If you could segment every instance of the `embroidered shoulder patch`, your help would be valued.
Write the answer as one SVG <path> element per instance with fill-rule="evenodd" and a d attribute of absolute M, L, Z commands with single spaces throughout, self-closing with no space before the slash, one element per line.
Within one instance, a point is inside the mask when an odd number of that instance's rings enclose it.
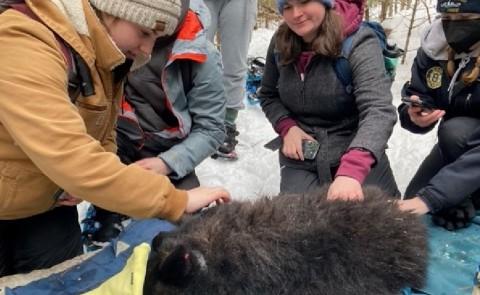
<path fill-rule="evenodd" d="M 442 77 L 443 71 L 441 67 L 437 66 L 436 66 L 429 69 L 426 74 L 426 80 L 427 84 L 430 89 L 437 89 L 441 87 L 442 82 Z"/>

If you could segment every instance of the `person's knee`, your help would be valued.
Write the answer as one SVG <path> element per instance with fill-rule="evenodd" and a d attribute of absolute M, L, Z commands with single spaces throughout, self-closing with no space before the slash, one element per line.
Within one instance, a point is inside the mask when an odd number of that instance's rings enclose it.
<path fill-rule="evenodd" d="M 466 117 L 455 117 L 443 122 L 440 125 L 438 129 L 438 144 L 445 158 L 450 161 L 454 160 L 464 153 L 466 144 L 470 136 L 477 127 L 480 122 L 480 120 L 474 118 Z"/>

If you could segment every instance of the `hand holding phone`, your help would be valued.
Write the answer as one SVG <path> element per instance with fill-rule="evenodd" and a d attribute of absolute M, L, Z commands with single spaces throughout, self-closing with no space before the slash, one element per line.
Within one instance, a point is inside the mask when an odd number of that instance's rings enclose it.
<path fill-rule="evenodd" d="M 437 107 L 431 104 L 426 103 L 425 100 L 422 100 L 417 96 L 414 95 L 410 97 L 403 97 L 402 101 L 410 107 L 407 110 L 409 116 L 411 121 L 416 125 L 420 127 L 425 128 L 431 126 L 434 124 L 445 115 L 445 111 L 437 108 Z"/>
<path fill-rule="evenodd" d="M 411 97 L 403 97 L 402 96 L 401 101 L 410 107 L 416 107 L 421 108 L 422 112 L 426 112 L 428 113 L 432 112 L 435 108 L 434 106 L 428 103 L 427 103 L 419 98 L 418 97 L 415 99 Z"/>
<path fill-rule="evenodd" d="M 302 139 L 302 150 L 304 158 L 310 160 L 314 160 L 318 152 L 320 145 L 317 141 L 304 139 L 303 141 Z"/>

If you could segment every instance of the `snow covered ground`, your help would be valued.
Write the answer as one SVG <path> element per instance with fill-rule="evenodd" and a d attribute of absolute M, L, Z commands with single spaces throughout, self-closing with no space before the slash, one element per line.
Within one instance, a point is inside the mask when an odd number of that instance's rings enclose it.
<path fill-rule="evenodd" d="M 207 159 L 197 168 L 197 173 L 203 185 L 218 185 L 226 187 L 231 193 L 234 199 L 253 199 L 261 195 L 276 195 L 279 191 L 280 173 L 278 161 L 278 152 L 273 152 L 264 148 L 264 144 L 276 136 L 270 124 L 259 107 L 246 104 L 245 110 L 240 113 L 236 123 L 239 133 L 237 151 L 239 155 L 239 161 L 229 162 L 219 160 Z M 423 159 L 429 152 L 436 139 L 436 132 L 433 131 L 426 135 L 416 135 L 402 129 L 397 122 L 390 140 L 387 152 L 391 162 L 392 168 L 400 190 L 403 192 L 412 176 Z M 410 77 L 410 68 L 417 49 L 422 31 L 428 23 L 426 8 L 422 6 L 417 14 L 422 16 L 417 18 L 407 54 L 406 64 L 398 66 L 396 80 L 392 86 L 393 102 L 396 105 L 400 104 L 400 91 L 403 85 Z M 411 10 L 398 13 L 393 19 L 388 20 L 384 25 L 393 29 L 390 39 L 394 40 L 400 47 L 404 47 L 408 28 Z M 249 53 L 250 56 L 265 56 L 266 52 L 273 30 L 261 28 L 254 31 Z M 429 11 L 435 13 L 434 7 L 430 4 Z"/>

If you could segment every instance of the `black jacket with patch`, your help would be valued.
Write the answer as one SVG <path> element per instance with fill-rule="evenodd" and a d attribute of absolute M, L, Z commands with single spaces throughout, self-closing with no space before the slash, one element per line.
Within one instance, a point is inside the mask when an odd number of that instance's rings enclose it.
<path fill-rule="evenodd" d="M 446 72 L 446 60 L 434 60 L 420 47 L 413 63 L 411 81 L 406 83 L 402 91 L 402 96 L 418 95 L 421 99 L 438 108 L 447 111 L 441 123 L 455 117 L 464 116 L 480 118 L 480 84 L 478 80 L 467 86 L 460 82 L 461 73 L 470 72 L 475 63 L 475 58 L 471 58 L 462 71 L 453 87 L 451 95 L 449 89 L 452 79 Z M 454 162 L 444 167 L 432 178 L 427 186 L 419 191 L 418 194 L 427 204 L 433 213 L 445 208 L 450 207 L 460 203 L 464 198 L 480 188 L 480 127 L 474 131 L 467 143 L 467 152 Z M 414 133 L 425 133 L 435 128 L 435 123 L 428 127 L 424 128 L 417 126 L 411 121 L 407 111 L 408 107 L 402 103 L 398 109 L 401 126 Z M 461 60 L 456 59 L 456 70 Z"/>

